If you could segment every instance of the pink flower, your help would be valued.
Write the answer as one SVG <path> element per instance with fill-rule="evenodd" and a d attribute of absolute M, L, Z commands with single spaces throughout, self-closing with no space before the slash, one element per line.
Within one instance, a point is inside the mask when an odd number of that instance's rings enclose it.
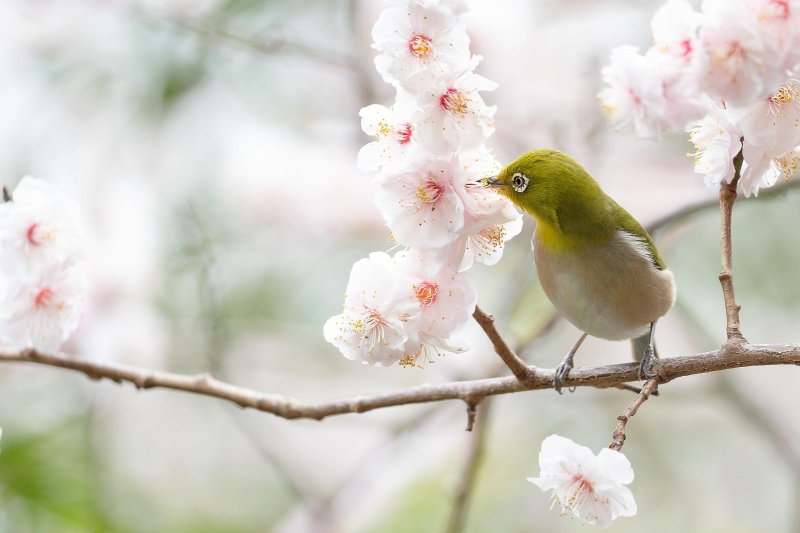
<path fill-rule="evenodd" d="M 61 193 L 44 181 L 27 176 L 19 182 L 13 193 L 13 201 L 0 204 L 0 262 L 5 269 L 10 268 L 9 261 L 24 262 L 24 268 L 29 269 L 34 264 L 78 258 L 82 256 L 85 236 L 79 207 L 74 200 Z"/>
<path fill-rule="evenodd" d="M 360 170 L 370 172 L 381 171 L 388 173 L 400 171 L 412 164 L 419 149 L 417 138 L 416 127 L 411 121 L 412 112 L 408 107 L 398 103 L 395 107 L 389 108 L 375 104 L 362 108 L 360 112 L 362 129 L 367 134 L 377 139 L 365 145 L 358 153 L 357 164 Z"/>
<path fill-rule="evenodd" d="M 419 128 L 419 139 L 426 149 L 435 154 L 445 155 L 460 149 L 472 148 L 481 145 L 493 133 L 496 108 L 485 104 L 479 92 L 494 90 L 497 84 L 469 70 L 449 79 L 438 79 L 436 87 L 420 91 L 417 96 L 420 109 L 415 120 Z"/>
<path fill-rule="evenodd" d="M 88 288 L 83 269 L 78 265 L 67 266 L 54 262 L 42 269 L 33 270 L 25 274 L 3 279 L 0 286 L 0 343 L 15 349 L 31 348 L 44 353 L 54 353 L 75 330 L 82 312 Z"/>
<path fill-rule="evenodd" d="M 325 339 L 338 348 L 344 357 L 367 364 L 387 366 L 404 359 L 406 352 L 406 343 L 415 340 L 417 335 L 417 323 L 420 311 L 419 302 L 404 280 L 396 274 L 392 258 L 383 252 L 373 252 L 370 256 L 355 263 L 352 268 L 345 298 L 343 313 L 332 317 L 325 324 L 323 330 Z"/>
<path fill-rule="evenodd" d="M 556 435 L 551 435 L 543 441 L 539 455 L 540 477 L 527 479 L 544 491 L 551 490 L 554 501 L 560 505 L 562 515 L 571 515 L 583 522 L 605 528 L 617 517 L 634 516 L 638 510 L 633 495 L 626 485 L 630 484 L 634 478 L 634 473 L 626 456 L 620 452 L 607 448 L 602 449 L 596 457 L 589 448 L 579 445 L 567 438 Z"/>
<path fill-rule="evenodd" d="M 419 90 L 435 85 L 437 80 L 468 68 L 470 61 L 469 40 L 463 22 L 449 10 L 430 3 L 413 3 L 391 7 L 383 11 L 372 29 L 373 47 L 380 52 L 375 61 L 376 68 L 386 82 L 411 90 Z"/>
<path fill-rule="evenodd" d="M 452 264 L 442 264 L 436 256 L 428 251 L 417 248 L 411 248 L 397 253 L 395 260 L 399 275 L 406 278 L 410 289 L 420 306 L 419 336 L 416 348 L 408 346 L 405 364 L 414 364 L 431 349 L 437 353 L 441 351 L 462 352 L 468 348 L 457 335 L 471 317 L 476 305 L 476 295 L 474 286 L 469 276 L 464 273 L 458 273 Z"/>
<path fill-rule="evenodd" d="M 700 31 L 699 75 L 705 88 L 712 97 L 724 100 L 729 104 L 739 106 L 748 105 L 767 95 L 782 81 L 785 74 L 784 61 L 781 53 L 770 45 L 765 33 L 766 27 L 759 22 L 757 12 L 751 9 L 741 0 L 707 0 L 703 3 L 704 23 Z"/>
<path fill-rule="evenodd" d="M 608 86 L 597 94 L 604 113 L 613 127 L 621 133 L 632 133 L 641 138 L 658 138 L 664 126 L 662 119 L 664 112 L 664 89 L 660 73 L 656 64 L 639 53 L 637 48 L 630 46 L 621 46 L 611 51 L 611 63 L 602 68 L 603 81 Z"/>
<path fill-rule="evenodd" d="M 694 154 L 695 166 L 695 172 L 703 175 L 706 185 L 712 188 L 719 189 L 721 182 L 730 183 L 734 177 L 733 159 L 742 148 L 741 135 L 741 128 L 733 123 L 726 109 L 714 103 L 709 103 L 709 114 L 701 120 L 691 123 L 687 126 L 690 140 L 694 145 L 696 150 Z"/>
<path fill-rule="evenodd" d="M 376 195 L 376 203 L 398 243 L 408 246 L 429 247 L 440 247 L 450 244 L 457 238 L 464 225 L 464 204 L 455 189 L 460 170 L 456 161 L 448 160 L 434 160 L 425 163 L 412 170 L 383 181 Z"/>

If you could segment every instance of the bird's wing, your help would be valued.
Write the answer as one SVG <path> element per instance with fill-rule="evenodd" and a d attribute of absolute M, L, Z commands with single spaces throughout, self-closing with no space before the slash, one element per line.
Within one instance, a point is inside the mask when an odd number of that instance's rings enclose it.
<path fill-rule="evenodd" d="M 618 228 L 625 232 L 640 243 L 644 247 L 648 257 L 654 267 L 660 270 L 666 270 L 667 266 L 652 240 L 650 236 L 633 216 L 620 207 L 616 212 L 618 217 L 617 224 Z"/>

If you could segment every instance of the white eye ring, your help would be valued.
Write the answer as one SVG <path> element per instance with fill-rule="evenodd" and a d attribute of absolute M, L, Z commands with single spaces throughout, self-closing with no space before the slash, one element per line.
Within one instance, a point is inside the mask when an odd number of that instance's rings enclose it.
<path fill-rule="evenodd" d="M 526 190 L 529 183 L 529 178 L 525 175 L 521 173 L 515 173 L 512 177 L 511 183 L 512 189 L 518 193 L 522 193 Z"/>

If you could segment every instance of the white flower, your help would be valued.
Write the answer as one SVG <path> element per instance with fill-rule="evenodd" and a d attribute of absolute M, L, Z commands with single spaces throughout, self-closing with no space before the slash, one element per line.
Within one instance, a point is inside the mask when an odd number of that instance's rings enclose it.
<path fill-rule="evenodd" d="M 448 245 L 457 239 L 464 224 L 464 206 L 462 200 L 455 190 L 459 170 L 457 161 L 449 159 L 429 161 L 415 169 L 383 181 L 376 195 L 376 203 L 393 233 L 394 239 L 399 243 L 406 246 L 437 247 Z"/>
<path fill-rule="evenodd" d="M 702 6 L 704 23 L 700 31 L 699 75 L 708 93 L 714 97 L 725 100 L 729 104 L 740 106 L 748 105 L 765 96 L 781 82 L 785 74 L 782 54 L 770 46 L 764 32 L 767 28 L 758 21 L 758 13 L 748 8 L 742 0 L 705 0 Z"/>
<path fill-rule="evenodd" d="M 0 288 L 0 344 L 19 350 L 30 348 L 46 353 L 55 353 L 78 326 L 87 292 L 87 285 L 82 263 L 67 265 L 55 262 L 41 269 L 34 269 L 2 280 Z"/>
<path fill-rule="evenodd" d="M 487 148 L 483 146 L 475 150 L 462 151 L 459 155 L 459 162 L 461 170 L 458 175 L 459 180 L 455 189 L 465 205 L 465 222 L 460 237 L 453 246 L 463 255 L 459 270 L 465 270 L 471 267 L 474 260 L 489 265 L 497 263 L 502 256 L 505 242 L 518 235 L 522 228 L 522 215 L 508 199 L 499 195 L 492 189 L 485 186 L 484 179 L 496 176 L 502 167 Z"/>
<path fill-rule="evenodd" d="M 753 194 L 757 196 L 761 187 L 770 187 L 776 184 L 780 178 L 787 180 L 796 172 L 800 158 L 800 149 L 796 148 L 778 156 L 772 156 L 764 151 L 745 142 L 743 149 L 744 160 L 741 177 L 739 182 L 738 191 L 746 196 Z"/>
<path fill-rule="evenodd" d="M 441 258 L 428 251 L 417 248 L 411 248 L 397 253 L 395 260 L 399 275 L 406 279 L 410 290 L 419 303 L 421 310 L 419 326 L 419 338 L 417 348 L 407 347 L 407 355 L 404 364 L 416 364 L 421 355 L 426 354 L 429 347 L 436 351 L 462 352 L 469 348 L 456 336 L 474 312 L 476 301 L 476 295 L 473 283 L 466 273 L 458 273 L 452 264 L 439 262 Z"/>
<path fill-rule="evenodd" d="M 360 112 L 362 129 L 367 134 L 377 139 L 365 145 L 358 153 L 357 162 L 358 168 L 363 171 L 370 172 L 381 170 L 387 173 L 399 170 L 413 163 L 415 153 L 418 151 L 416 128 L 411 121 L 412 111 L 398 102 L 394 107 L 390 108 L 375 104 L 362 108 Z"/>
<path fill-rule="evenodd" d="M 621 46 L 611 51 L 611 63 L 603 67 L 601 71 L 606 88 L 598 93 L 603 112 L 613 127 L 621 133 L 633 133 L 640 138 L 658 138 L 664 126 L 661 119 L 664 112 L 664 89 L 658 67 L 654 61 L 650 61 L 633 46 Z"/>
<path fill-rule="evenodd" d="M 59 192 L 46 182 L 27 176 L 20 181 L 13 193 L 13 201 L 0 204 L 0 267 L 7 271 L 14 267 L 8 262 L 16 262 L 24 269 L 31 269 L 34 264 L 51 261 L 63 261 L 69 258 L 76 259 L 83 254 L 84 234 L 79 207 L 74 200 Z"/>
<path fill-rule="evenodd" d="M 759 102 L 745 108 L 735 108 L 731 110 L 731 115 L 735 121 L 741 125 L 742 132 L 746 143 L 762 150 L 773 157 L 780 155 L 800 144 L 800 81 L 792 80 Z"/>
<path fill-rule="evenodd" d="M 449 80 L 439 79 L 436 87 L 419 92 L 417 96 L 420 108 L 415 120 L 419 129 L 419 138 L 427 150 L 436 154 L 445 155 L 460 149 L 472 148 L 481 145 L 493 133 L 494 127 L 493 117 L 496 111 L 496 106 L 487 106 L 478 91 L 490 91 L 498 87 L 495 83 L 468 70 Z"/>
<path fill-rule="evenodd" d="M 733 163 L 733 159 L 742 148 L 741 135 L 741 129 L 731 121 L 727 111 L 723 108 L 713 103 L 709 105 L 709 114 L 701 120 L 688 125 L 689 137 L 696 149 L 695 153 L 690 155 L 694 156 L 695 164 L 695 172 L 703 175 L 707 187 L 718 189 L 722 182 L 730 183 L 733 179 L 735 171 Z"/>
<path fill-rule="evenodd" d="M 437 80 L 468 68 L 470 64 L 469 39 L 463 22 L 448 9 L 440 7 L 431 1 L 424 4 L 414 3 L 389 7 L 381 13 L 372 30 L 373 46 L 380 53 L 375 59 L 376 68 L 386 82 L 411 90 L 419 90 L 435 85 Z"/>
<path fill-rule="evenodd" d="M 396 274 L 392 258 L 383 252 L 373 252 L 368 258 L 360 260 L 353 265 L 346 293 L 343 313 L 332 317 L 325 323 L 323 330 L 325 339 L 337 347 L 346 358 L 369 364 L 387 366 L 403 359 L 406 354 L 406 343 L 416 339 L 416 325 L 421 306 L 406 282 Z"/>
<path fill-rule="evenodd" d="M 796 0 L 744 0 L 745 7 L 752 14 L 760 37 L 766 43 L 768 48 L 775 56 L 774 60 L 786 69 L 792 69 L 797 67 L 800 60 L 800 2 Z"/>
<path fill-rule="evenodd" d="M 701 21 L 699 13 L 695 12 L 691 5 L 684 0 L 670 0 L 655 12 L 651 24 L 655 49 L 664 56 L 672 59 L 677 63 L 685 66 L 691 62 L 697 48 L 697 29 Z"/>
<path fill-rule="evenodd" d="M 415 3 L 427 7 L 441 7 L 449 10 L 456 15 L 460 15 L 470 10 L 468 0 L 393 0 L 389 0 L 389 4 L 401 5 L 407 5 L 410 3 Z"/>
<path fill-rule="evenodd" d="M 634 473 L 628 460 L 623 453 L 607 448 L 602 449 L 596 457 L 589 448 L 576 444 L 572 440 L 556 435 L 551 435 L 543 441 L 539 457 L 540 477 L 527 479 L 545 491 L 552 490 L 553 501 L 560 503 L 562 515 L 570 514 L 583 522 L 604 528 L 610 525 L 613 520 L 621 516 L 634 516 L 638 510 L 632 492 L 625 486 L 633 481 Z"/>

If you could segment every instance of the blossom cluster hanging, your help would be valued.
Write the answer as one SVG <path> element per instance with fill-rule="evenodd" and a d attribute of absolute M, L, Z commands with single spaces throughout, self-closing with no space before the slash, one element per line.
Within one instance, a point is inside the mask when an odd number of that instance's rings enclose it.
<path fill-rule="evenodd" d="M 415 0 L 396 3 L 383 11 L 372 29 L 378 73 L 398 91 L 393 106 L 369 105 L 360 111 L 362 130 L 375 139 L 360 150 L 356 163 L 361 170 L 370 173 L 377 187 L 376 203 L 400 249 L 394 255 L 376 251 L 353 265 L 342 313 L 327 320 L 323 334 L 345 357 L 365 363 L 386 366 L 393 364 L 418 365 L 435 353 L 460 352 L 468 348 L 459 333 L 475 309 L 476 293 L 467 271 L 475 261 L 490 265 L 499 261 L 505 242 L 521 231 L 521 216 L 509 202 L 481 184 L 485 178 L 496 175 L 501 167 L 484 144 L 493 131 L 494 107 L 486 106 L 479 92 L 493 90 L 497 84 L 473 72 L 482 58 L 471 54 L 463 15 L 467 8 L 459 0 Z"/>
<path fill-rule="evenodd" d="M 705 0 L 699 13 L 684 0 L 670 0 L 655 13 L 651 23 L 654 43 L 643 55 L 633 46 L 623 46 L 612 51 L 611 62 L 602 72 L 606 86 L 598 95 L 609 121 L 620 131 L 633 133 L 642 138 L 657 138 L 661 132 L 686 129 L 695 147 L 695 171 L 703 175 L 707 185 L 718 188 L 722 182 L 732 183 L 735 171 L 732 160 L 741 150 L 743 161 L 738 189 L 747 196 L 758 193 L 759 188 L 773 186 L 780 177 L 787 179 L 796 172 L 800 158 L 800 62 L 800 0 Z"/>
<path fill-rule="evenodd" d="M 79 207 L 73 200 L 57 191 L 45 181 L 25 176 L 14 190 L 13 196 L 0 203 L 0 345 L 14 349 L 33 349 L 46 353 L 55 353 L 77 327 L 87 292 L 83 244 L 85 240 L 83 226 Z"/>

